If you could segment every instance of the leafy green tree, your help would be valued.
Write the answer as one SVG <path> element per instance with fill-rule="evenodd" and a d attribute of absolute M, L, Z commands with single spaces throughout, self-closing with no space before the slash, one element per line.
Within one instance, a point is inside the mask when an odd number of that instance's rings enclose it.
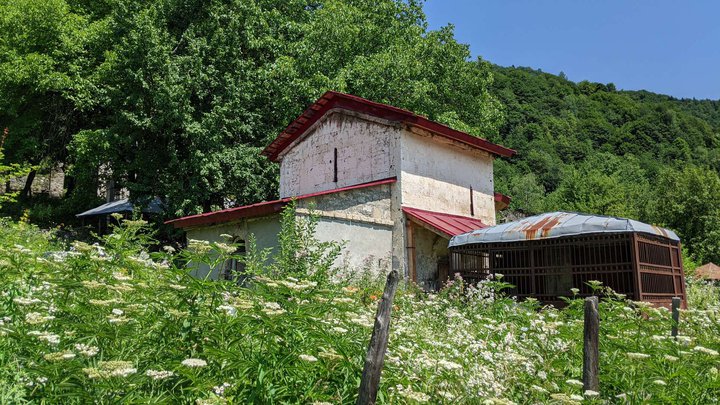
<path fill-rule="evenodd" d="M 77 130 L 91 122 L 90 116 L 101 98 L 95 73 L 103 58 L 103 44 L 107 34 L 107 22 L 103 20 L 92 20 L 73 11 L 65 0 L 36 1 L 32 0 L 0 0 L 0 82 L 0 121 L 11 130 L 5 145 L 9 162 L 49 166 L 67 162 L 68 156 L 66 147 Z M 28 194 L 35 175 L 35 170 L 30 172 L 24 193 Z"/>
<path fill-rule="evenodd" d="M 720 262 L 720 176 L 716 173 L 703 167 L 689 166 L 680 171 L 668 169 L 659 177 L 654 200 L 654 218 L 656 222 L 674 229 L 688 246 L 690 253 L 701 262 L 711 261 Z"/>

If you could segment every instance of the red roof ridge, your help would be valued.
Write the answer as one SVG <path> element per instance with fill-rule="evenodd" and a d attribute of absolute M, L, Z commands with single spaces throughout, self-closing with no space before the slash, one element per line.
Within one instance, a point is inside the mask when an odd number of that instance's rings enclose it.
<path fill-rule="evenodd" d="M 183 228 L 200 225 L 206 225 L 246 218 L 269 215 L 281 211 L 286 204 L 293 200 L 298 200 L 363 188 L 393 183 L 397 181 L 397 177 L 392 177 L 383 179 L 327 190 L 274 200 L 261 202 L 243 206 L 235 207 L 177 218 L 166 221 L 165 224 L 171 224 L 176 228 Z"/>
<path fill-rule="evenodd" d="M 440 136 L 457 141 L 474 148 L 483 150 L 496 155 L 508 157 L 515 155 L 515 151 L 511 149 L 451 128 L 446 125 L 433 121 L 407 110 L 386 104 L 376 102 L 352 95 L 335 91 L 327 91 L 304 111 L 301 115 L 288 125 L 260 154 L 267 156 L 272 161 L 277 162 L 280 154 L 329 111 L 337 108 L 360 112 L 392 121 L 402 122 L 428 131 Z"/>

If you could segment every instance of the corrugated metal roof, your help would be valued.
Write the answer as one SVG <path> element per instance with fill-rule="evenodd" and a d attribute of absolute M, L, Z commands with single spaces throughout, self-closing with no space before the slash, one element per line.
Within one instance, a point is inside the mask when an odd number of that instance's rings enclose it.
<path fill-rule="evenodd" d="M 127 198 L 110 202 L 99 206 L 76 215 L 76 217 L 81 217 L 99 215 L 105 215 L 114 213 L 131 212 L 134 210 L 134 206 Z M 158 214 L 163 212 L 163 205 L 160 199 L 157 197 L 144 207 L 141 212 Z"/>
<path fill-rule="evenodd" d="M 330 194 L 357 189 L 393 183 L 397 181 L 395 176 L 390 178 L 334 189 L 302 195 L 290 198 L 286 198 L 226 209 L 182 217 L 164 222 L 167 224 L 171 224 L 176 228 L 186 228 L 201 225 L 207 225 L 232 221 L 244 218 L 249 218 L 269 215 L 275 213 L 282 211 L 283 207 L 293 199 L 298 200 Z"/>
<path fill-rule="evenodd" d="M 459 131 L 406 110 L 389 105 L 375 102 L 353 95 L 332 91 L 328 91 L 311 105 L 295 120 L 291 123 L 261 152 L 272 161 L 277 162 L 282 152 L 301 136 L 321 118 L 330 111 L 338 109 L 361 112 L 369 115 L 395 122 L 400 122 L 408 125 L 426 130 L 440 136 L 460 142 L 474 148 L 480 149 L 496 155 L 509 157 L 517 153 L 513 150 L 478 137 Z"/>
<path fill-rule="evenodd" d="M 403 207 L 402 210 L 412 220 L 419 221 L 423 225 L 438 233 L 444 234 L 448 237 L 452 237 L 469 231 L 475 229 L 486 227 L 479 219 L 468 217 L 431 211 L 408 207 Z"/>
<path fill-rule="evenodd" d="M 637 232 L 655 235 L 679 241 L 679 237 L 672 231 L 630 219 L 606 216 L 590 215 L 578 213 L 562 212 L 551 212 L 530 217 L 520 220 L 482 229 L 476 230 L 453 237 L 450 243 L 450 247 L 476 243 L 482 243 L 505 242 L 552 238 L 575 235 L 597 233 L 610 233 Z"/>

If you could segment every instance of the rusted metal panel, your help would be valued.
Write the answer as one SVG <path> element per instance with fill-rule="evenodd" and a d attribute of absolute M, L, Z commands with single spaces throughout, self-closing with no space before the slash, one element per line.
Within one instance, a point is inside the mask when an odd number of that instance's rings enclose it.
<path fill-rule="evenodd" d="M 479 243 L 505 242 L 554 238 L 575 235 L 581 235 L 605 233 L 639 233 L 657 236 L 679 242 L 679 238 L 673 231 L 644 223 L 631 219 L 566 212 L 552 212 L 530 217 L 520 220 L 477 230 L 456 236 L 450 241 L 450 246 L 458 246 L 466 244 Z"/>
<path fill-rule="evenodd" d="M 562 303 L 561 297 L 573 297 L 571 289 L 577 288 L 581 297 L 595 294 L 587 283 L 596 280 L 631 299 L 647 301 L 657 305 L 668 306 L 674 296 L 680 297 L 685 305 L 684 275 L 679 250 L 679 242 L 660 236 L 620 232 L 522 240 L 518 241 L 468 244 L 450 247 L 451 274 L 458 273 L 468 282 L 473 283 L 483 280 L 496 273 L 503 274 L 503 280 L 515 286 L 508 293 L 520 298 L 533 297 L 547 303 Z M 552 226 L 552 218 L 537 224 L 530 232 L 536 232 Z"/>

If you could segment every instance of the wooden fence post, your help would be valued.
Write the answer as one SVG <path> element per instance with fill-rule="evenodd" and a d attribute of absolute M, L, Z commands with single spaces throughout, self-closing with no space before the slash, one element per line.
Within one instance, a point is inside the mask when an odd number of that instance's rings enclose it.
<path fill-rule="evenodd" d="M 599 325 L 598 298 L 595 296 L 585 298 L 584 307 L 584 351 L 583 374 L 583 389 L 599 392 Z"/>
<path fill-rule="evenodd" d="M 681 303 L 681 298 L 677 297 L 672 297 L 672 324 L 671 335 L 676 338 L 678 334 L 679 316 L 679 311 Z"/>
<path fill-rule="evenodd" d="M 386 350 L 388 345 L 390 318 L 394 296 L 397 288 L 399 276 L 397 271 L 393 270 L 388 274 L 387 281 L 382 298 L 378 306 L 373 331 L 366 355 L 357 402 L 356 405 L 368 405 L 375 404 Z"/>

